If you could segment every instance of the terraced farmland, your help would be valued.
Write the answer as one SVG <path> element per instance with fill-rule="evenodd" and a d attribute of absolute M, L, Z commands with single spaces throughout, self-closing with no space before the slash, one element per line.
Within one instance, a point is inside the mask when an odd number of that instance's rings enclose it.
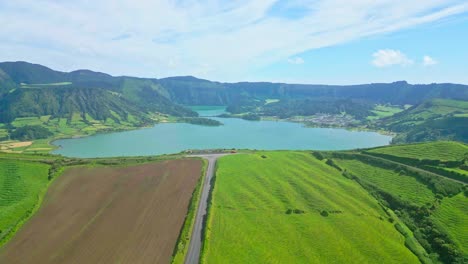
<path fill-rule="evenodd" d="M 454 240 L 456 245 L 465 253 L 465 257 L 468 258 L 468 197 L 461 193 L 453 197 L 448 198 L 444 198 L 441 203 L 437 208 L 434 213 L 432 217 L 440 227 L 440 228 L 448 233 L 450 237 Z"/>
<path fill-rule="evenodd" d="M 404 246 L 404 238 L 387 219 L 389 218 L 374 198 L 355 182 L 342 176 L 337 170 L 314 158 L 311 154 L 303 152 L 259 152 L 255 154 L 246 154 L 223 157 L 219 161 L 206 230 L 206 237 L 202 254 L 202 263 L 418 263 L 417 257 Z"/>
<path fill-rule="evenodd" d="M 0 160 L 0 246 L 9 238 L 14 234 L 17 229 L 31 214 L 40 203 L 45 192 L 48 182 L 48 172 L 49 166 L 44 164 L 12 160 Z"/>
<path fill-rule="evenodd" d="M 414 177 L 408 176 L 403 173 L 401 174 L 392 170 L 385 169 L 367 164 L 357 160 L 348 160 L 342 159 L 335 162 L 340 166 L 353 174 L 387 192 L 395 195 L 404 200 L 409 201 L 419 206 L 433 202 L 435 198 L 435 194 L 424 184 L 419 181 Z"/>
<path fill-rule="evenodd" d="M 0 263 L 165 263 L 169 263 L 181 228 L 185 218 L 192 193 L 201 174 L 202 164 L 200 160 L 183 159 L 159 162 L 127 167 L 77 167 L 69 169 L 52 184 L 45 198 L 43 207 L 36 214 L 0 252 Z"/>
<path fill-rule="evenodd" d="M 437 141 L 439 142 L 422 143 L 402 145 L 391 146 L 372 149 L 368 152 L 377 153 L 395 156 L 400 157 L 416 159 L 426 159 L 448 161 L 458 160 L 463 159 L 464 155 L 468 155 L 468 146 L 462 143 L 445 141 Z"/>

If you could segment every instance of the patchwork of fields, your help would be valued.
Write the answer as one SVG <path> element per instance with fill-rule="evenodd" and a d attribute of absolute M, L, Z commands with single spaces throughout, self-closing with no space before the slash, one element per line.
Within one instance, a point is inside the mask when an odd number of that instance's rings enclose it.
<path fill-rule="evenodd" d="M 424 144 L 396 145 L 371 149 L 339 152 L 274 151 L 244 151 L 235 155 L 224 156 L 218 160 L 202 241 L 201 263 L 464 263 L 468 258 L 468 189 L 463 177 L 467 171 L 467 145 L 455 142 L 433 142 Z M 189 249 L 188 244 L 202 186 L 200 179 L 205 163 L 200 160 L 183 158 L 179 155 L 170 156 L 103 159 L 77 159 L 48 155 L 0 153 L 0 256 L 0 263 L 168 263 L 182 263 Z"/>
<path fill-rule="evenodd" d="M 418 263 L 418 259 L 404 244 L 404 238 L 389 221 L 389 217 L 375 199 L 355 182 L 342 176 L 338 171 L 313 157 L 310 153 L 298 152 L 260 152 L 255 154 L 246 154 L 224 157 L 219 160 L 217 173 L 207 225 L 206 239 L 203 250 L 202 263 L 366 263 Z"/>
<path fill-rule="evenodd" d="M 192 193 L 200 177 L 203 163 L 199 160 L 182 159 L 184 160 L 173 160 L 128 167 L 80 167 L 70 168 L 52 184 L 46 196 L 42 207 L 37 213 L 0 252 L 0 263 L 168 263 L 170 259 L 183 223 Z"/>

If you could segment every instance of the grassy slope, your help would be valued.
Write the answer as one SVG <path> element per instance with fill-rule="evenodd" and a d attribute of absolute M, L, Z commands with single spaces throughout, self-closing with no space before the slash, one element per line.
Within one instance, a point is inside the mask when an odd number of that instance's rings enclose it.
<path fill-rule="evenodd" d="M 394 171 L 372 166 L 357 160 L 337 160 L 337 163 L 340 167 L 345 168 L 350 172 L 365 180 L 374 184 L 381 189 L 389 193 L 395 194 L 403 200 L 410 201 L 416 205 L 421 206 L 428 202 L 433 202 L 435 198 L 434 193 L 424 184 L 413 177 L 404 175 L 400 175 Z"/>
<path fill-rule="evenodd" d="M 416 142 L 440 140 L 454 140 L 467 142 L 466 125 L 466 117 L 468 113 L 468 101 L 440 99 L 433 99 L 412 107 L 404 111 L 388 117 L 378 120 L 375 127 L 383 128 L 399 133 L 393 140 L 395 143 Z"/>
<path fill-rule="evenodd" d="M 446 141 L 437 141 L 439 142 L 422 143 L 418 144 L 398 145 L 379 148 L 372 149 L 369 152 L 379 153 L 396 156 L 417 159 L 422 159 L 443 160 L 447 161 L 458 160 L 463 159 L 464 155 L 468 153 L 468 146 L 462 143 Z"/>
<path fill-rule="evenodd" d="M 326 262 L 345 263 L 374 263 L 379 262 L 392 263 L 417 263 L 417 259 L 403 244 L 404 239 L 387 220 L 384 212 L 373 198 L 356 183 L 343 177 L 334 169 L 315 159 L 309 153 L 287 152 L 264 152 L 266 159 L 261 158 L 260 154 L 238 155 L 220 158 L 207 230 L 207 240 L 203 253 L 203 263 L 322 263 Z M 297 209 L 304 210 L 306 214 L 286 214 L 286 209 Z M 343 213 L 332 213 L 327 217 L 319 215 L 321 210 L 340 211 Z"/>
<path fill-rule="evenodd" d="M 373 120 L 377 119 L 391 116 L 395 114 L 403 111 L 404 109 L 400 108 L 402 107 L 383 105 L 376 105 L 372 111 L 375 115 L 373 116 L 369 116 L 368 115 L 367 120 Z"/>
<path fill-rule="evenodd" d="M 338 159 L 334 161 L 341 167 L 347 170 L 362 179 L 375 185 L 380 189 L 388 193 L 395 194 L 403 200 L 419 206 L 423 206 L 426 202 L 434 204 L 435 198 L 435 194 L 431 191 L 429 187 L 413 178 L 408 176 L 402 175 L 395 171 L 377 167 L 354 160 L 340 160 Z M 438 225 L 456 244 L 467 256 L 468 254 L 468 229 L 466 223 L 468 223 L 468 198 L 461 193 L 453 197 L 444 197 L 440 205 L 436 204 L 437 208 L 431 217 Z M 456 142 L 432 142 L 428 143 L 423 143 L 404 145 L 391 146 L 372 149 L 370 152 L 374 152 L 403 157 L 418 159 L 426 159 L 461 160 L 468 151 L 467 145 Z"/>
<path fill-rule="evenodd" d="M 455 242 L 457 246 L 461 248 L 468 258 L 468 198 L 462 193 L 461 193 L 453 197 L 443 199 L 441 205 L 437 208 L 432 217 L 440 227 L 449 234 L 449 235 Z"/>
<path fill-rule="evenodd" d="M 49 165 L 39 163 L 13 160 L 0 160 L 0 246 L 13 235 L 22 223 L 38 208 L 49 183 L 48 178 L 48 173 Z"/>

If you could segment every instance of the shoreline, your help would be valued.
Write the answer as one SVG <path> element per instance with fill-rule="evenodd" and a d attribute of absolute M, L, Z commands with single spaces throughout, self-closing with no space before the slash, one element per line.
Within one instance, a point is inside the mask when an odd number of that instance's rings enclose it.
<path fill-rule="evenodd" d="M 107 129 L 94 131 L 88 134 L 61 135 L 47 139 L 45 139 L 48 145 L 51 149 L 43 153 L 50 154 L 54 154 L 53 152 L 59 149 L 63 148 L 63 146 L 55 143 L 60 140 L 73 139 L 77 139 L 96 135 L 113 133 L 129 131 L 134 131 L 151 128 L 159 124 L 176 123 L 185 123 L 190 124 L 192 123 L 183 122 L 179 119 L 172 120 L 165 120 L 156 122 L 152 124 L 147 124 L 143 126 L 137 127 L 124 127 L 112 129 Z M 379 130 L 366 127 L 339 126 L 315 125 L 305 122 L 291 120 L 268 116 L 262 116 L 259 121 L 266 121 L 285 122 L 302 124 L 306 128 L 320 128 L 341 129 L 349 131 L 358 132 L 373 132 L 382 135 L 391 137 L 387 145 L 392 145 L 392 140 L 398 134 L 393 132 L 385 130 Z M 231 117 L 225 117 L 213 116 L 209 118 L 235 118 L 245 120 L 240 117 L 235 116 Z M 27 152 L 27 149 L 21 153 Z M 36 140 L 32 140 L 33 144 Z M 7 151 L 0 151 L 3 152 L 9 152 Z M 191 124 L 194 125 L 198 125 L 199 124 Z"/>

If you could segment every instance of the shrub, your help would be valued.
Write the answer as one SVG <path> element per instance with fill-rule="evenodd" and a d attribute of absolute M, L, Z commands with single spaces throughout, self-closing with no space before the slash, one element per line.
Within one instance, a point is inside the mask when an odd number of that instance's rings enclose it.
<path fill-rule="evenodd" d="M 51 136 L 52 136 L 52 134 L 47 128 L 40 126 L 36 125 L 34 126 L 26 125 L 15 130 L 10 135 L 11 139 L 24 140 L 30 140 L 47 138 Z"/>
<path fill-rule="evenodd" d="M 324 210 L 322 211 L 321 211 L 320 215 L 326 217 L 330 214 L 325 210 Z"/>

